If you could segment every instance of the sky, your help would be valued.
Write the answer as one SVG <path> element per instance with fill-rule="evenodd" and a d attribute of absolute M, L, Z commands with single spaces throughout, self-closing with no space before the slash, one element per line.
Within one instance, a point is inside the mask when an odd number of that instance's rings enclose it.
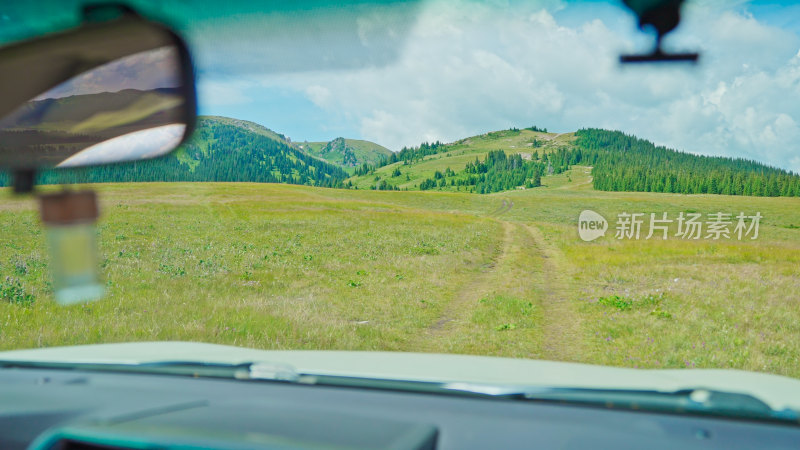
<path fill-rule="evenodd" d="M 744 157 L 800 173 L 800 5 L 780 1 L 690 0 L 683 10 L 683 22 L 664 42 L 669 50 L 701 52 L 699 65 L 623 67 L 617 62 L 620 53 L 648 51 L 653 36 L 637 30 L 635 17 L 616 2 L 432 0 L 407 13 L 362 11 L 332 27 L 295 15 L 293 20 L 274 21 L 286 27 L 263 27 L 258 20 L 240 25 L 241 40 L 229 31 L 221 46 L 220 37 L 198 29 L 195 41 L 200 113 L 251 120 L 299 141 L 327 141 L 339 136 L 373 141 L 394 150 L 436 140 L 447 142 L 493 130 L 534 125 L 561 133 L 591 126 L 621 130 L 672 148 L 692 153 Z M 215 29 L 238 29 L 230 23 Z M 275 41 L 278 32 L 291 37 Z"/>

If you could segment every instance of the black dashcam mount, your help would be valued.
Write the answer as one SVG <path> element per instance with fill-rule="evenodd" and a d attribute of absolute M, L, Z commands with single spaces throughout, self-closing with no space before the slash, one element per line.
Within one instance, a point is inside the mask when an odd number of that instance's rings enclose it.
<path fill-rule="evenodd" d="M 699 57 L 699 53 L 668 53 L 663 51 L 662 46 L 663 37 L 675 29 L 680 22 L 680 10 L 684 0 L 622 0 L 624 4 L 636 14 L 639 20 L 639 28 L 643 30 L 648 27 L 653 27 L 656 32 L 656 40 L 654 49 L 651 53 L 645 54 L 620 55 L 620 63 L 680 62 L 696 63 Z"/>

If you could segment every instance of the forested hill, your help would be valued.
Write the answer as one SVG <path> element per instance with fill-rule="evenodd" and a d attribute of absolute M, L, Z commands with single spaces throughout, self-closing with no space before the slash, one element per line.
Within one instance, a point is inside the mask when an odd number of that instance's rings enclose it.
<path fill-rule="evenodd" d="M 763 196 L 800 196 L 800 175 L 749 160 L 695 155 L 672 150 L 620 132 L 597 129 L 585 129 L 576 132 L 575 148 L 569 156 L 569 163 L 595 166 L 592 172 L 594 189 L 609 191 L 636 191 L 682 193 L 691 194 L 697 193 Z"/>
<path fill-rule="evenodd" d="M 250 122 L 218 117 L 201 117 L 191 141 L 167 156 L 151 160 L 91 168 L 62 169 L 43 172 L 39 177 L 42 184 L 145 181 L 227 181 L 288 183 L 331 187 L 338 186 L 348 175 L 342 168 L 311 156 L 293 147 L 287 138 L 264 127 Z"/>
<path fill-rule="evenodd" d="M 424 143 L 417 147 L 405 148 L 381 164 L 372 166 L 364 164 L 356 168 L 353 176 L 344 183 L 346 187 L 386 190 L 435 190 L 489 193 L 518 188 L 533 188 L 547 184 L 547 177 L 565 172 L 572 166 L 591 166 L 592 184 L 595 189 L 610 191 L 637 191 L 694 194 L 715 194 L 765 196 L 800 196 L 800 175 L 749 160 L 695 155 L 657 146 L 648 141 L 616 131 L 585 129 L 572 133 L 548 133 L 546 129 L 531 127 L 523 129 L 512 128 L 463 139 L 452 143 Z"/>
<path fill-rule="evenodd" d="M 290 146 L 292 145 L 292 140 L 283 134 L 277 132 L 257 123 L 245 120 L 219 116 L 199 116 L 197 125 L 199 130 L 205 127 L 212 127 L 220 125 L 229 125 L 241 128 L 247 131 L 267 137 Z M 195 139 L 203 137 L 198 136 L 194 136 Z"/>

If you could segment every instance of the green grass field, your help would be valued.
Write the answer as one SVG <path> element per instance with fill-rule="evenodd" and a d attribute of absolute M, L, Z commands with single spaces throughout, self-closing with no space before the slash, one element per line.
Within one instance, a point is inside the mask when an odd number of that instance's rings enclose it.
<path fill-rule="evenodd" d="M 734 368 L 800 376 L 800 199 L 610 192 L 592 191 L 587 167 L 575 167 L 568 173 L 545 178 L 546 187 L 487 195 L 446 192 L 384 192 L 267 184 L 171 183 L 95 185 L 101 196 L 100 261 L 109 296 L 91 304 L 60 307 L 54 303 L 48 278 L 44 234 L 34 200 L 2 192 L 0 250 L 0 346 L 4 349 L 141 340 L 192 340 L 270 349 L 340 349 L 451 352 L 562 360 L 645 368 L 683 367 Z M 762 213 L 758 240 L 615 240 L 613 226 L 616 215 L 623 211 L 649 213 L 701 212 Z M 577 216 L 584 208 L 597 211 L 612 222 L 606 237 L 584 243 L 577 236 Z"/>

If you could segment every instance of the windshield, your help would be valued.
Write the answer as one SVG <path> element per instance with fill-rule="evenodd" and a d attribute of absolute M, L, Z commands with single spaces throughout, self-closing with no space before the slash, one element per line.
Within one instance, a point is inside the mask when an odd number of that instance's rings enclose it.
<path fill-rule="evenodd" d="M 52 230 L 40 222 L 37 203 L 3 188 L 0 211 L 0 349 L 8 350 L 88 344 L 151 341 L 193 341 L 269 350 L 362 350 L 482 355 L 615 366 L 636 369 L 734 369 L 800 378 L 800 31 L 799 6 L 770 2 L 688 1 L 679 27 L 662 41 L 665 53 L 699 52 L 697 63 L 620 64 L 620 55 L 650 52 L 656 37 L 620 2 L 485 2 L 420 1 L 416 2 L 300 2 L 287 6 L 277 2 L 172 3 L 133 2 L 143 13 L 173 25 L 186 39 L 196 65 L 199 117 L 193 137 L 176 151 L 159 159 L 92 168 L 58 168 L 39 173 L 40 192 L 58 192 L 58 184 L 79 184 L 98 192 L 100 219 L 84 240 L 96 239 L 100 300 L 62 306 L 57 303 L 48 244 Z M 23 4 L 0 8 L 6 42 L 75 24 L 77 3 L 63 1 L 45 16 Z M 713 389 L 713 376 L 701 383 Z"/>

